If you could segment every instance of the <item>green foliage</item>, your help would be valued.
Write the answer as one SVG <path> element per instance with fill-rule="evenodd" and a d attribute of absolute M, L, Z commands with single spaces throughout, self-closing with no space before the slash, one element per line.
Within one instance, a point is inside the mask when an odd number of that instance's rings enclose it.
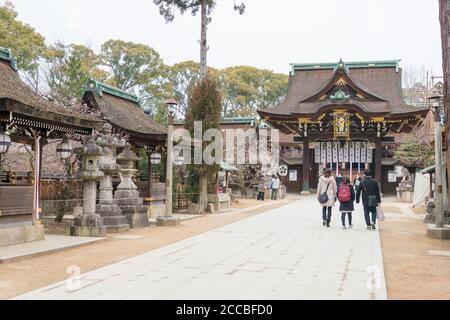
<path fill-rule="evenodd" d="M 44 37 L 35 31 L 35 29 L 26 24 L 17 20 L 18 15 L 10 1 L 6 1 L 4 5 L 0 7 L 0 46 L 11 49 L 18 62 L 18 67 L 21 71 L 36 73 L 39 66 L 39 59 L 44 56 L 46 49 L 45 41 Z"/>
<path fill-rule="evenodd" d="M 83 92 L 83 88 L 89 78 L 94 78 L 102 81 L 106 79 L 107 75 L 105 71 L 97 67 L 99 64 L 99 58 L 92 50 L 82 45 L 77 45 L 73 44 L 68 46 L 61 43 L 56 43 L 47 50 L 46 59 L 48 67 L 46 74 L 47 82 L 50 90 L 50 94 L 55 101 L 65 106 L 72 106 L 80 102 Z"/>
<path fill-rule="evenodd" d="M 213 128 L 220 129 L 221 109 L 221 95 L 217 86 L 217 82 L 208 76 L 197 81 L 191 92 L 189 99 L 189 106 L 187 112 L 185 124 L 185 128 L 190 132 L 192 137 L 194 136 L 194 121 L 202 121 L 202 135 L 208 130 Z M 190 169 L 198 173 L 203 173 L 207 172 L 209 175 L 213 175 L 218 172 L 219 168 L 217 164 L 210 166 L 204 164 L 200 165 L 191 165 Z M 210 143 L 206 142 L 203 142 L 203 150 Z"/>
<path fill-rule="evenodd" d="M 131 42 L 127 42 L 120 40 L 109 40 L 102 45 L 100 56 L 104 65 L 108 68 L 112 75 L 109 81 L 109 83 L 123 90 L 129 90 L 144 85 L 148 86 L 158 80 L 164 70 L 163 62 L 159 54 L 152 48 L 146 45 Z"/>
<path fill-rule="evenodd" d="M 431 145 L 418 142 L 416 137 L 413 135 L 408 135 L 403 143 L 398 146 L 394 151 L 394 159 L 403 161 L 410 165 L 417 166 L 423 168 L 427 167 L 434 164 L 434 156 L 435 152 L 433 146 Z"/>
<path fill-rule="evenodd" d="M 173 22 L 175 15 L 175 9 L 177 9 L 183 14 L 188 11 L 195 16 L 199 12 L 202 0 L 152 0 L 159 8 L 160 14 L 164 17 L 167 22 Z M 206 5 L 207 5 L 208 15 L 211 13 L 215 6 L 217 1 L 215 0 L 204 0 Z M 243 14 L 246 6 L 242 3 L 238 5 L 235 0 L 234 1 L 234 10 L 238 11 L 241 14 Z"/>
<path fill-rule="evenodd" d="M 256 114 L 256 109 L 266 109 L 276 105 L 281 102 L 287 91 L 288 79 L 287 75 L 275 73 L 269 70 L 259 69 L 248 66 L 237 66 L 228 68 L 223 70 L 220 76 L 224 99 L 223 106 L 223 116 L 251 116 Z"/>
<path fill-rule="evenodd" d="M 179 103 L 176 107 L 176 114 L 178 118 L 184 118 L 186 115 L 188 107 L 188 99 L 191 91 L 197 81 L 200 77 L 200 67 L 199 63 L 192 61 L 184 61 L 167 67 L 164 77 L 166 80 L 166 84 L 163 89 L 166 90 L 165 98 L 173 98 Z M 219 71 L 213 68 L 208 68 L 209 75 L 213 78 L 217 78 Z"/>

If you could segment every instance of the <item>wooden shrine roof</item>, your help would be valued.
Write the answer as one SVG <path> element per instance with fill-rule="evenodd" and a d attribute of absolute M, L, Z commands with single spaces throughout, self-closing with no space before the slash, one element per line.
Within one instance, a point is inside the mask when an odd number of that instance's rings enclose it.
<path fill-rule="evenodd" d="M 257 111 L 264 118 L 293 118 L 305 116 L 319 115 L 328 106 L 332 108 L 353 106 L 364 115 L 383 115 L 387 117 L 397 117 L 426 114 L 428 109 L 419 108 L 405 104 L 402 92 L 402 79 L 401 70 L 398 66 L 398 61 L 364 62 L 342 63 L 344 62 L 335 63 L 294 65 L 291 72 L 287 96 L 279 105 L 267 110 Z M 346 99 L 332 100 L 325 96 L 326 91 L 332 88 L 338 78 L 344 78 L 345 82 L 357 92 L 359 96 L 351 97 Z"/>
<path fill-rule="evenodd" d="M 86 86 L 83 100 L 92 103 L 100 112 L 102 117 L 114 126 L 118 127 L 126 132 L 132 137 L 147 140 L 152 140 L 165 141 L 167 138 L 167 129 L 163 126 L 156 122 L 148 115 L 142 109 L 139 104 L 139 100 L 136 95 L 127 92 L 99 82 L 91 79 Z"/>
<path fill-rule="evenodd" d="M 11 115 L 15 122 L 22 122 L 23 125 L 28 124 L 32 127 L 40 128 L 53 129 L 60 131 L 83 133 L 89 132 L 93 129 L 97 129 L 101 128 L 103 122 L 98 118 L 91 115 L 86 115 L 72 111 L 47 100 L 35 92 L 27 85 L 22 81 L 15 67 L 15 61 L 9 50 L 0 47 L 0 113 L 7 114 L 12 113 Z"/>

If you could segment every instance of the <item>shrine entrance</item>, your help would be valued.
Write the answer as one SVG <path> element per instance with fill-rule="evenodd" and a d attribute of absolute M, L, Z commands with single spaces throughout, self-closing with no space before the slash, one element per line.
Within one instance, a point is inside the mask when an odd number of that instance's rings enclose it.
<path fill-rule="evenodd" d="M 263 120 L 271 126 L 287 134 L 292 134 L 296 137 L 295 141 L 303 144 L 302 171 L 302 192 L 307 194 L 317 186 L 317 180 L 325 168 L 330 168 L 338 179 L 342 175 L 349 176 L 352 180 L 366 169 L 371 169 L 373 176 L 381 185 L 382 175 L 382 140 L 389 141 L 394 145 L 397 134 L 410 132 L 419 126 L 429 112 L 428 108 L 418 108 L 404 104 L 401 82 L 402 78 L 398 60 L 384 61 L 355 62 L 345 63 L 342 60 L 337 63 L 292 64 L 288 92 L 283 102 L 271 109 L 257 111 Z"/>
<path fill-rule="evenodd" d="M 313 151 L 314 166 L 316 167 L 314 181 L 318 182 L 318 178 L 322 175 L 325 169 L 330 169 L 335 177 L 348 176 L 352 182 L 358 175 L 362 176 L 365 169 L 369 169 L 373 172 L 375 172 L 374 158 L 375 156 L 375 143 L 367 141 L 347 141 L 343 140 L 337 141 L 323 141 L 319 140 L 310 144 L 310 147 Z"/>

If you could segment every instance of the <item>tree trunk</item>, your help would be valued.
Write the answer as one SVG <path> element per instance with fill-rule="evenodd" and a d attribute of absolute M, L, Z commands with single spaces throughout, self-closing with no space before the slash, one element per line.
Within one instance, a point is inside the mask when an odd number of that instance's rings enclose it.
<path fill-rule="evenodd" d="M 200 79 L 203 79 L 207 74 L 207 19 L 207 7 L 206 0 L 201 0 L 201 30 L 200 53 Z M 199 174 L 199 189 L 200 193 L 199 198 L 199 203 L 203 211 L 206 212 L 208 205 L 208 189 L 207 191 L 208 183 L 208 176 L 206 171 L 200 171 Z"/>
<path fill-rule="evenodd" d="M 204 78 L 206 76 L 207 72 L 207 50 L 208 52 L 207 43 L 207 7 L 206 0 L 201 0 L 201 31 L 200 52 L 200 78 Z"/>
<path fill-rule="evenodd" d="M 200 192 L 199 199 L 199 203 L 201 207 L 203 212 L 207 212 L 208 206 L 208 188 L 207 190 L 208 185 L 207 172 L 200 172 L 199 175 L 199 186 Z"/>

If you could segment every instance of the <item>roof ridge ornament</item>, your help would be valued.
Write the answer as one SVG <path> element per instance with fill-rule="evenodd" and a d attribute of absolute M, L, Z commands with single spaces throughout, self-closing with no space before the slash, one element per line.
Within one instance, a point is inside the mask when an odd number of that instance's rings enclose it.
<path fill-rule="evenodd" d="M 350 71 L 348 67 L 342 59 L 341 57 L 340 60 L 336 65 L 334 68 L 333 72 L 335 73 L 337 70 L 342 69 L 340 70 L 345 70 L 346 73 L 350 73 Z"/>
<path fill-rule="evenodd" d="M 134 94 L 118 88 L 98 81 L 94 79 L 89 79 L 84 88 L 84 92 L 92 92 L 100 97 L 103 95 L 103 91 L 111 95 L 127 100 L 134 102 L 141 106 L 141 101 L 138 96 Z"/>
<path fill-rule="evenodd" d="M 8 61 L 12 69 L 17 72 L 18 68 L 17 65 L 17 61 L 13 54 L 12 53 L 11 49 L 3 47 L 0 47 L 0 59 L 2 59 Z"/>
<path fill-rule="evenodd" d="M 351 95 L 347 95 L 342 89 L 339 89 L 335 94 L 330 96 L 330 99 L 333 100 L 341 100 L 350 99 Z"/>

